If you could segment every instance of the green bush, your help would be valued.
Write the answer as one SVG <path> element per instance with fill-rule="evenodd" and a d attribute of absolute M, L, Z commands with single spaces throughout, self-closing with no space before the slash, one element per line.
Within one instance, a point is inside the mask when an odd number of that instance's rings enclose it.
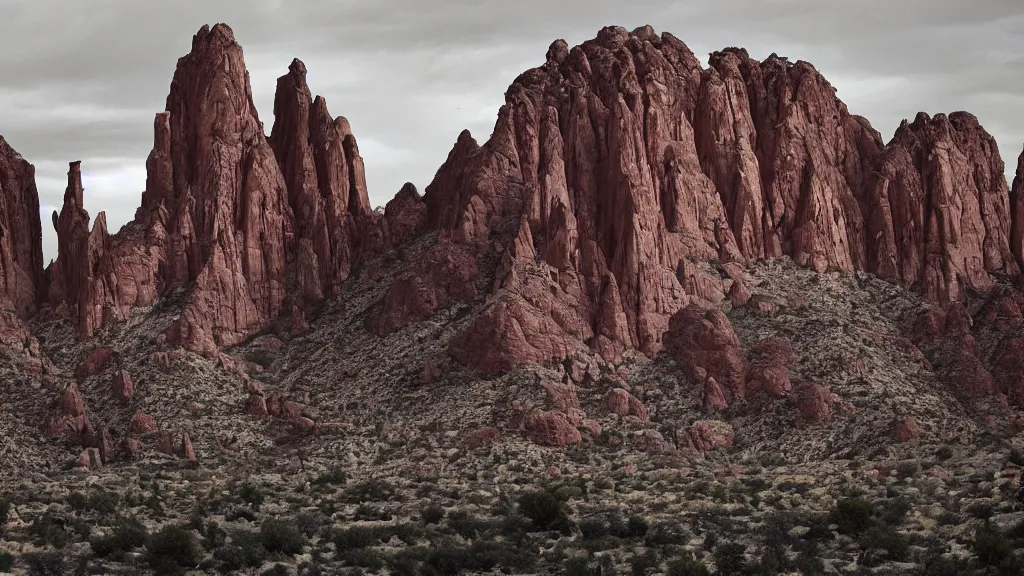
<path fill-rule="evenodd" d="M 90 491 L 88 499 L 87 509 L 96 512 L 103 514 L 112 514 L 116 512 L 120 499 L 119 495 L 116 492 L 108 491 L 102 488 L 96 487 Z"/>
<path fill-rule="evenodd" d="M 48 511 L 40 517 L 34 520 L 27 530 L 29 534 L 39 539 L 43 542 L 59 549 L 64 548 L 70 540 L 67 523 L 66 519 L 52 512 Z"/>
<path fill-rule="evenodd" d="M 886 501 L 883 507 L 882 514 L 882 518 L 885 523 L 895 526 L 902 524 L 907 514 L 912 508 L 911 504 L 905 497 L 897 497 Z"/>
<path fill-rule="evenodd" d="M 648 531 L 648 523 L 642 516 L 634 515 L 629 517 L 626 528 L 626 537 L 636 539 L 644 538 Z"/>
<path fill-rule="evenodd" d="M 344 470 L 339 466 L 334 466 L 325 471 L 315 478 L 311 483 L 312 485 L 321 487 L 341 485 L 345 484 L 347 480 L 347 476 Z"/>
<path fill-rule="evenodd" d="M 261 576 L 290 576 L 291 572 L 286 565 L 278 563 L 261 573 Z"/>
<path fill-rule="evenodd" d="M 847 534 L 859 534 L 865 531 L 873 525 L 874 508 L 871 503 L 859 498 L 847 498 L 838 501 L 830 515 L 830 520 L 837 525 L 840 533 Z"/>
<path fill-rule="evenodd" d="M 387 526 L 352 526 L 347 528 L 333 529 L 328 537 L 336 546 L 340 550 L 360 549 L 376 545 L 391 537 L 391 533 Z"/>
<path fill-rule="evenodd" d="M 646 576 L 649 572 L 657 570 L 659 563 L 657 553 L 652 550 L 647 551 L 634 557 L 630 562 L 631 569 L 633 576 Z"/>
<path fill-rule="evenodd" d="M 536 558 L 530 552 L 506 542 L 477 541 L 468 547 L 461 547 L 442 544 L 435 547 L 425 562 L 422 572 L 427 576 L 456 576 L 464 571 L 472 573 L 490 572 L 500 568 L 507 572 L 527 572 L 536 564 Z"/>
<path fill-rule="evenodd" d="M 422 521 L 426 524 L 437 524 L 441 522 L 445 515 L 445 509 L 438 505 L 427 505 L 421 512 Z"/>
<path fill-rule="evenodd" d="M 564 515 L 561 503 L 554 495 L 545 491 L 535 491 L 522 494 L 518 500 L 520 512 L 527 518 L 531 520 L 538 529 L 545 530 L 553 527 Z"/>
<path fill-rule="evenodd" d="M 214 557 L 220 564 L 221 571 L 229 573 L 238 571 L 245 567 L 261 566 L 269 554 L 262 542 L 261 535 L 256 532 L 240 530 L 230 532 L 231 543 L 218 548 L 214 553 Z"/>
<path fill-rule="evenodd" d="M 567 559 L 564 574 L 566 576 L 592 576 L 593 571 L 591 569 L 588 559 L 580 557 Z"/>
<path fill-rule="evenodd" d="M 28 576 L 65 576 L 67 573 L 63 554 L 56 552 L 39 552 L 26 554 L 22 557 L 27 567 Z"/>
<path fill-rule="evenodd" d="M 258 511 L 265 499 L 265 494 L 259 487 L 251 484 L 244 484 L 239 491 L 239 498 L 244 502 L 250 505 L 254 511 Z"/>
<path fill-rule="evenodd" d="M 13 566 L 14 558 L 10 553 L 4 552 L 0 554 L 0 572 L 6 573 L 11 571 Z"/>
<path fill-rule="evenodd" d="M 397 488 L 389 483 L 385 481 L 377 479 L 371 479 L 356 485 L 346 490 L 346 496 L 349 501 L 355 503 L 375 502 L 390 501 L 395 499 L 398 494 Z"/>
<path fill-rule="evenodd" d="M 146 544 L 150 563 L 158 572 L 169 573 L 176 573 L 174 567 L 194 567 L 200 563 L 202 556 L 202 551 L 194 534 L 178 524 L 169 524 L 156 533 L 150 535 Z"/>
<path fill-rule="evenodd" d="M 864 550 L 883 550 L 887 552 L 888 559 L 892 561 L 902 561 L 906 559 L 909 549 L 910 542 L 908 537 L 900 533 L 890 526 L 875 526 L 863 532 L 858 541 Z"/>
<path fill-rule="evenodd" d="M 577 525 L 584 540 L 596 540 L 610 535 L 610 527 L 609 523 L 606 519 L 599 517 L 590 517 L 579 520 Z"/>
<path fill-rule="evenodd" d="M 669 561 L 666 572 L 667 576 L 710 576 L 710 571 L 704 564 L 699 561 L 690 553 L 686 553 L 680 558 Z"/>
<path fill-rule="evenodd" d="M 368 548 L 361 548 L 357 549 L 351 549 L 340 551 L 339 556 L 346 565 L 360 567 L 375 571 L 383 568 L 385 564 L 384 560 L 378 552 Z"/>
<path fill-rule="evenodd" d="M 291 556 L 301 553 L 303 548 L 306 544 L 306 539 L 294 524 L 278 519 L 269 519 L 262 524 L 260 532 L 262 544 L 270 554 L 279 553 Z"/>
<path fill-rule="evenodd" d="M 988 523 L 977 530 L 972 547 L 980 562 L 988 566 L 998 566 L 1009 559 L 1015 547 L 1013 541 L 1005 537 L 992 527 Z"/>
<path fill-rule="evenodd" d="M 93 552 L 98 557 L 106 557 L 113 554 L 128 552 L 146 544 L 148 533 L 144 525 L 138 519 L 126 517 L 117 517 L 114 521 L 110 532 L 102 537 L 93 538 L 90 542 Z"/>
<path fill-rule="evenodd" d="M 713 555 L 717 569 L 717 573 L 724 576 L 729 575 L 737 575 L 744 574 L 747 568 L 747 564 L 744 556 L 745 548 L 742 544 L 736 543 L 726 543 L 718 546 L 715 550 Z"/>
<path fill-rule="evenodd" d="M 68 496 L 67 503 L 73 510 L 82 511 L 86 510 L 88 503 L 88 498 L 84 493 L 77 491 L 73 491 Z"/>

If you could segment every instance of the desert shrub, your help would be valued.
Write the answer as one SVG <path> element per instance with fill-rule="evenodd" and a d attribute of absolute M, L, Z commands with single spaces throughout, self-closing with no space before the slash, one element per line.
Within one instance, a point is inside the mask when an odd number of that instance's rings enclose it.
<path fill-rule="evenodd" d="M 4 499 L 0 499 L 0 531 L 2 531 L 4 525 L 8 520 L 10 512 L 11 507 L 11 503 Z"/>
<path fill-rule="evenodd" d="M 221 571 L 229 573 L 237 571 L 245 567 L 259 566 L 264 562 L 268 555 L 267 549 L 263 546 L 261 535 L 257 532 L 247 531 L 234 531 L 230 534 L 231 543 L 218 548 L 214 553 L 214 557 L 220 564 Z"/>
<path fill-rule="evenodd" d="M 381 540 L 383 536 L 390 536 L 385 527 L 375 526 L 352 526 L 347 528 L 335 529 L 329 534 L 329 538 L 336 546 L 340 550 L 357 549 L 364 548 L 378 544 Z"/>
<path fill-rule="evenodd" d="M 861 534 L 858 541 L 864 550 L 884 550 L 887 554 L 887 558 L 892 561 L 903 561 L 907 555 L 910 543 L 908 537 L 900 533 L 890 526 L 882 525 L 870 528 Z"/>
<path fill-rule="evenodd" d="M 994 514 L 993 506 L 985 502 L 975 502 L 967 507 L 967 513 L 976 518 L 985 521 L 989 520 Z"/>
<path fill-rule="evenodd" d="M 882 518 L 885 523 L 895 526 L 902 524 L 907 514 L 912 508 L 911 504 L 905 497 L 898 497 L 893 499 L 888 500 L 882 508 Z"/>
<path fill-rule="evenodd" d="M 863 532 L 873 525 L 874 508 L 871 503 L 859 498 L 845 498 L 837 502 L 830 515 L 830 520 L 837 525 L 840 533 L 847 534 L 858 534 Z"/>
<path fill-rule="evenodd" d="M 657 553 L 652 550 L 648 550 L 641 554 L 633 557 L 630 562 L 630 566 L 633 576 L 645 576 L 649 573 L 657 570 L 659 563 Z"/>
<path fill-rule="evenodd" d="M 1024 451 L 1016 448 L 1011 449 L 1009 457 L 1009 462 L 1018 466 L 1024 466 Z"/>
<path fill-rule="evenodd" d="M 394 499 L 398 494 L 396 487 L 385 481 L 377 479 L 371 479 L 356 485 L 346 490 L 346 496 L 349 501 L 356 503 L 390 501 Z"/>
<path fill-rule="evenodd" d="M 466 511 L 456 510 L 449 514 L 447 522 L 449 527 L 462 537 L 468 540 L 479 537 L 489 532 L 496 531 L 501 528 L 501 521 L 499 520 L 478 518 L 470 516 Z"/>
<path fill-rule="evenodd" d="M 89 492 L 87 509 L 102 514 L 112 514 L 116 512 L 120 499 L 119 495 L 115 492 L 96 487 Z"/>
<path fill-rule="evenodd" d="M 63 555 L 59 552 L 40 552 L 25 554 L 22 558 L 27 567 L 27 572 L 29 576 L 65 576 L 66 572 L 65 560 Z"/>
<path fill-rule="evenodd" d="M 6 573 L 10 572 L 13 566 L 14 558 L 10 553 L 4 552 L 0 554 L 0 572 Z"/>
<path fill-rule="evenodd" d="M 421 518 L 425 524 L 437 524 L 441 522 L 445 515 L 445 509 L 438 505 L 427 505 L 421 512 Z"/>
<path fill-rule="evenodd" d="M 242 506 L 236 506 L 225 512 L 225 520 L 232 522 L 243 519 L 250 522 L 254 522 L 257 517 L 254 511 Z"/>
<path fill-rule="evenodd" d="M 530 519 L 538 529 L 546 530 L 554 526 L 564 515 L 561 502 L 551 493 L 544 491 L 535 491 L 522 494 L 518 499 L 519 509 L 524 516 Z"/>
<path fill-rule="evenodd" d="M 637 539 L 644 538 L 649 529 L 646 519 L 638 515 L 633 515 L 627 520 L 626 527 L 625 537 L 633 539 Z"/>
<path fill-rule="evenodd" d="M 1009 559 L 1014 549 L 1014 542 L 1001 534 L 987 523 L 978 529 L 971 547 L 981 563 L 987 566 L 998 566 Z"/>
<path fill-rule="evenodd" d="M 84 511 L 88 504 L 88 497 L 83 493 L 79 491 L 74 491 L 68 494 L 67 502 L 68 506 L 74 510 L 80 511 Z"/>
<path fill-rule="evenodd" d="M 654 524 L 648 531 L 645 538 L 645 542 L 649 545 L 654 546 L 679 545 L 684 544 L 687 539 L 686 533 L 680 525 L 672 523 L 659 522 Z"/>
<path fill-rule="evenodd" d="M 337 486 L 345 484 L 347 481 L 347 476 L 344 470 L 339 466 L 334 466 L 325 471 L 315 478 L 311 483 L 312 485 L 320 487 Z"/>
<path fill-rule="evenodd" d="M 377 552 L 368 548 L 360 548 L 356 549 L 351 549 L 340 551 L 339 556 L 346 565 L 360 567 L 375 571 L 384 567 L 385 563 L 381 555 Z"/>
<path fill-rule="evenodd" d="M 181 572 L 174 568 L 192 567 L 197 565 L 202 557 L 202 551 L 194 534 L 178 524 L 169 524 L 156 533 L 150 535 L 146 543 L 150 563 L 158 572 L 170 574 Z"/>
<path fill-rule="evenodd" d="M 601 517 L 588 517 L 580 520 L 577 524 L 583 538 L 587 540 L 596 540 L 610 535 L 610 526 L 607 520 Z"/>
<path fill-rule="evenodd" d="M 265 500 L 265 494 L 259 487 L 248 483 L 241 487 L 238 494 L 241 501 L 250 505 L 254 511 L 258 511 L 260 507 Z"/>
<path fill-rule="evenodd" d="M 306 543 L 305 538 L 294 524 L 280 519 L 270 519 L 263 522 L 260 532 L 261 541 L 266 550 L 271 553 L 280 553 L 290 555 L 300 554 Z"/>
<path fill-rule="evenodd" d="M 392 576 L 417 576 L 419 573 L 419 567 L 422 562 L 430 556 L 430 549 L 422 547 L 409 547 L 401 550 L 392 555 L 389 564 L 389 568 Z"/>
<path fill-rule="evenodd" d="M 708 568 L 694 557 L 691 553 L 685 553 L 682 557 L 669 561 L 667 568 L 666 576 L 710 576 L 711 574 Z"/>
<path fill-rule="evenodd" d="M 144 525 L 137 518 L 123 517 L 117 517 L 114 521 L 110 532 L 103 536 L 92 539 L 90 543 L 94 554 L 99 557 L 105 557 L 114 554 L 127 552 L 145 545 L 148 533 Z"/>
<path fill-rule="evenodd" d="M 368 504 L 369 503 L 360 504 L 355 513 L 355 520 L 387 521 L 391 519 L 393 515 L 388 507 Z"/>
<path fill-rule="evenodd" d="M 261 576 L 290 576 L 291 574 L 290 570 L 283 564 L 278 563 L 271 567 L 261 573 Z"/>
<path fill-rule="evenodd" d="M 594 572 L 591 568 L 588 558 L 578 557 L 567 559 L 565 566 L 564 576 L 592 576 Z"/>
<path fill-rule="evenodd" d="M 463 571 L 474 573 L 490 572 L 500 567 L 506 571 L 519 572 L 529 571 L 535 564 L 536 560 L 529 551 L 506 542 L 478 541 L 467 547 L 461 547 L 448 544 L 437 545 L 426 560 L 423 567 L 423 574 L 433 576 L 456 576 Z"/>
<path fill-rule="evenodd" d="M 736 543 L 724 543 L 715 548 L 713 555 L 717 569 L 717 573 L 724 576 L 729 575 L 736 575 L 743 574 L 747 568 L 747 564 L 744 556 L 745 548 L 742 544 Z"/>
<path fill-rule="evenodd" d="M 948 446 L 942 446 L 936 450 L 935 457 L 941 461 L 945 461 L 952 457 L 953 453 L 952 449 Z"/>
<path fill-rule="evenodd" d="M 66 519 L 52 512 L 48 511 L 40 517 L 34 520 L 27 530 L 29 534 L 39 539 L 43 542 L 59 549 L 64 548 L 70 540 L 70 536 Z"/>
<path fill-rule="evenodd" d="M 208 521 L 203 524 L 200 529 L 200 534 L 202 538 L 201 544 L 205 549 L 212 550 L 221 546 L 226 542 L 227 534 L 224 529 L 214 521 Z"/>
<path fill-rule="evenodd" d="M 815 546 L 815 551 L 807 551 L 801 552 L 793 562 L 793 567 L 800 572 L 802 576 L 821 576 L 825 574 L 825 567 L 824 563 L 817 552 Z"/>
<path fill-rule="evenodd" d="M 922 576 L 961 576 L 973 573 L 973 567 L 971 562 L 967 559 L 962 558 L 958 556 L 952 556 L 948 558 L 941 556 L 935 556 L 926 560 L 922 568 L 919 573 Z"/>
<path fill-rule="evenodd" d="M 295 520 L 296 526 L 302 534 L 308 538 L 311 538 L 318 533 L 323 523 L 323 519 L 320 514 L 304 511 L 296 515 Z"/>
<path fill-rule="evenodd" d="M 899 463 L 896 468 L 896 472 L 897 478 L 902 479 L 910 478 L 917 474 L 920 469 L 920 465 L 918 461 L 914 460 L 907 460 Z"/>

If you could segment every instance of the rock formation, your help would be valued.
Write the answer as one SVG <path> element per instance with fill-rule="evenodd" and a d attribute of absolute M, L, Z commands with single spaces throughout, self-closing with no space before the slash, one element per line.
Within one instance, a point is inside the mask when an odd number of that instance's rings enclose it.
<path fill-rule="evenodd" d="M 561 39 L 550 46 L 544 64 L 519 76 L 508 89 L 491 138 L 481 145 L 464 131 L 422 197 L 408 184 L 381 213 L 370 210 L 362 161 L 347 119 L 330 117 L 324 98 L 311 96 L 304 63 L 296 59 L 278 80 L 272 132 L 267 138 L 254 106 L 241 51 L 229 27 L 219 24 L 195 34 L 191 52 L 179 60 L 164 112 L 157 114 L 143 200 L 133 221 L 111 236 L 101 212 L 92 224 L 83 204 L 80 165 L 72 162 L 63 207 L 55 219 L 60 255 L 44 276 L 33 224 L 31 168 L 4 145 L 0 173 L 5 229 L 26 229 L 25 241 L 0 238 L 4 291 L 24 316 L 41 300 L 75 321 L 81 339 L 157 299 L 180 292 L 185 306 L 163 339 L 211 355 L 288 315 L 295 335 L 307 331 L 306 305 L 339 295 L 342 284 L 363 261 L 428 232 L 437 236 L 426 252 L 396 275 L 369 327 L 380 335 L 398 330 L 458 301 L 481 304 L 448 348 L 455 360 L 490 373 L 569 356 L 584 345 L 614 363 L 637 351 L 655 355 L 666 345 L 666 333 L 688 333 L 683 319 L 673 331 L 669 321 L 690 306 L 745 305 L 751 297 L 741 266 L 752 260 L 786 255 L 816 270 L 865 270 L 901 282 L 944 304 L 993 286 L 993 274 L 1018 275 L 1023 253 L 1021 180 L 1009 192 L 995 142 L 968 113 L 919 117 L 902 125 L 887 147 L 865 119 L 852 115 L 813 65 L 776 56 L 758 62 L 738 47 L 712 53 L 706 70 L 684 43 L 650 28 L 603 28 L 595 39 L 571 49 Z M 737 356 L 698 379 L 711 410 L 744 393 L 745 367 Z M 789 391 L 783 363 L 754 364 L 756 387 L 778 395 Z"/>
<path fill-rule="evenodd" d="M 725 265 L 786 255 L 817 270 L 867 270 L 916 288 L 929 298 L 943 302 L 961 300 L 967 288 L 986 289 L 992 285 L 991 273 L 1017 274 L 1019 256 L 1002 165 L 995 143 L 970 114 L 923 116 L 903 125 L 887 147 L 865 119 L 850 114 L 829 83 L 809 64 L 772 55 L 761 63 L 736 47 L 712 54 L 706 71 L 680 40 L 645 27 L 632 31 L 611 27 L 571 51 L 563 41 L 552 43 L 543 66 L 523 73 L 510 87 L 490 140 L 481 146 L 464 132 L 426 192 L 428 223 L 449 241 L 500 258 L 492 293 L 481 315 L 451 347 L 454 358 L 489 372 L 570 355 L 574 341 L 585 342 L 609 361 L 618 361 L 626 351 L 659 352 L 671 315 L 693 302 L 718 303 L 728 295 L 740 306 L 749 299 L 749 289 L 731 273 L 709 273 L 695 263 L 714 260 Z M 415 310 L 421 318 L 432 305 Z"/>
<path fill-rule="evenodd" d="M 24 319 L 35 312 L 44 285 L 43 278 L 42 236 L 39 214 L 39 201 L 34 178 L 34 168 L 0 136 L 0 296 L 9 300 L 18 316 Z"/>
<path fill-rule="evenodd" d="M 108 234 L 102 212 L 88 231 L 89 215 L 83 208 L 79 164 L 72 162 L 63 209 L 55 219 L 60 253 L 49 271 L 49 304 L 76 317 L 79 337 L 88 338 L 103 324 L 125 318 L 132 308 L 184 289 L 188 300 L 179 319 L 167 330 L 170 341 L 211 355 L 221 346 L 234 344 L 296 307 L 285 307 L 290 293 L 308 302 L 334 295 L 350 272 L 358 239 L 357 218 L 369 229 L 377 225 L 369 206 L 362 160 L 346 119 L 329 117 L 324 99 L 312 100 L 305 82 L 305 66 L 297 59 L 279 82 L 275 108 L 276 123 L 268 142 L 254 105 L 241 50 L 228 26 L 203 27 L 194 37 L 191 52 L 178 61 L 165 111 L 156 116 L 154 147 L 147 161 L 147 185 L 135 219 L 114 236 Z"/>

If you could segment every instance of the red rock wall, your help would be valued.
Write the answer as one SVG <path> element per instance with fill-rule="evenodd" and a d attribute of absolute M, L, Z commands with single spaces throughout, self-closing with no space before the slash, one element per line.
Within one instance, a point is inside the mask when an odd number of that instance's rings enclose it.
<path fill-rule="evenodd" d="M 607 27 L 594 39 L 570 50 L 562 40 L 551 45 L 545 65 L 522 74 L 510 87 L 490 141 L 479 147 L 465 132 L 426 192 L 429 221 L 459 242 L 483 247 L 494 239 L 505 253 L 491 304 L 452 350 L 456 357 L 488 370 L 565 355 L 571 333 L 612 361 L 628 349 L 657 353 L 672 314 L 694 300 L 718 302 L 714 282 L 683 281 L 686 260 L 737 262 L 786 255 L 819 271 L 861 269 L 900 281 L 939 301 L 959 300 L 968 288 L 987 289 L 993 272 L 1017 274 L 1022 233 L 1013 231 L 1008 195 L 995 142 L 968 113 L 922 117 L 900 129 L 887 147 L 865 119 L 850 114 L 831 86 L 808 62 L 791 63 L 774 55 L 759 63 L 735 47 L 711 55 L 707 71 L 681 41 L 646 27 L 631 32 Z M 501 359 L 460 349 L 465 345 L 502 350 Z M 502 341 L 482 344 L 490 333 Z"/>
<path fill-rule="evenodd" d="M 14 311 L 23 319 L 32 314 L 36 309 L 43 282 L 42 238 L 39 211 L 39 201 L 34 178 L 34 167 L 26 161 L 0 136 L 0 296 L 9 299 Z"/>
<path fill-rule="evenodd" d="M 86 339 L 105 323 L 125 318 L 132 309 L 183 288 L 188 291 L 187 304 L 179 320 L 168 330 L 173 341 L 204 353 L 238 342 L 281 316 L 290 293 L 307 303 L 335 295 L 350 272 L 359 242 L 357 219 L 366 230 L 379 226 L 370 209 L 361 157 L 346 119 L 329 117 L 324 99 L 312 99 L 305 81 L 305 66 L 297 59 L 279 81 L 275 107 L 276 122 L 269 141 L 254 106 L 242 52 L 229 27 L 221 24 L 202 28 L 194 38 L 191 52 L 178 61 L 165 111 L 155 117 L 153 150 L 147 161 L 147 186 L 135 219 L 114 236 L 109 236 L 101 213 L 89 233 L 89 215 L 83 208 L 78 163 L 72 164 L 64 206 L 55 221 L 59 239 L 59 256 L 49 271 L 49 303 L 76 318 L 79 336 Z"/>

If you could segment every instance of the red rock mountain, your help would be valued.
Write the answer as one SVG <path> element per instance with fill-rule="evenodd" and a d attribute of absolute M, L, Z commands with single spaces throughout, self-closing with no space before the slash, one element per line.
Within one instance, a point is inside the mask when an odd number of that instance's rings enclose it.
<path fill-rule="evenodd" d="M 179 320 L 167 330 L 171 341 L 208 354 L 218 347 L 232 345 L 290 311 L 285 302 L 293 292 L 306 302 L 335 295 L 352 268 L 358 220 L 373 220 L 357 145 L 345 118 L 331 119 L 322 97 L 313 101 L 305 81 L 305 66 L 297 59 L 278 83 L 273 134 L 267 139 L 253 102 L 241 50 L 228 26 L 204 27 L 193 39 L 192 51 L 178 62 L 165 112 L 156 116 L 154 147 L 147 161 L 147 186 L 135 219 L 114 236 L 108 234 L 102 212 L 89 232 L 77 162 L 71 166 L 64 206 L 56 220 L 60 252 L 49 273 L 49 303 L 77 319 L 79 337 L 87 338 L 107 322 L 123 319 L 133 308 L 185 288 L 189 297 Z"/>
<path fill-rule="evenodd" d="M 43 285 L 42 235 L 39 214 L 39 203 L 34 176 L 34 167 L 25 160 L 0 136 L 0 297 L 4 298 L 17 314 L 24 318 L 35 312 Z"/>
<path fill-rule="evenodd" d="M 425 195 L 430 222 L 463 244 L 481 246 L 495 240 L 505 259 L 487 309 L 451 350 L 457 358 L 489 371 L 566 354 L 574 334 L 612 361 L 629 348 L 656 354 L 671 316 L 693 300 L 720 302 L 727 278 L 710 278 L 694 261 L 742 262 L 785 255 L 817 270 L 864 270 L 911 285 L 937 301 L 959 300 L 967 288 L 986 289 L 992 285 L 991 273 L 1019 274 L 1020 233 L 1014 231 L 1001 159 L 994 141 L 968 113 L 919 117 L 901 128 L 887 147 L 864 118 L 851 115 L 828 82 L 809 64 L 771 56 L 761 63 L 733 48 L 712 55 L 705 71 L 689 49 L 675 37 L 645 27 L 632 31 L 605 27 L 594 40 L 569 50 L 563 41 L 552 43 L 544 65 L 522 74 L 508 90 L 492 138 L 480 148 L 464 133 Z"/>
<path fill-rule="evenodd" d="M 963 112 L 905 122 L 887 146 L 865 119 L 852 115 L 813 66 L 772 55 L 760 63 L 736 47 L 713 53 L 705 70 L 687 46 L 669 34 L 611 27 L 571 50 L 563 40 L 551 44 L 544 64 L 523 74 L 509 87 L 491 138 L 481 145 L 464 131 L 422 197 L 408 184 L 379 214 L 371 210 L 358 146 L 346 119 L 329 116 L 324 98 L 312 97 L 299 59 L 279 78 L 269 139 L 254 107 L 241 51 L 227 25 L 202 28 L 174 74 L 165 112 L 157 114 L 145 193 L 135 219 L 111 236 L 101 212 L 92 224 L 83 208 L 79 165 L 72 162 L 64 205 L 55 219 L 60 255 L 43 277 L 32 167 L 0 145 L 2 288 L 24 317 L 41 301 L 75 321 L 81 339 L 139 307 L 180 292 L 186 304 L 167 334 L 170 341 L 207 354 L 239 342 L 285 315 L 304 326 L 303 306 L 341 295 L 343 284 L 365 260 L 427 232 L 437 232 L 432 248 L 395 279 L 370 327 L 378 333 L 392 332 L 459 301 L 480 303 L 467 329 L 452 340 L 449 352 L 459 361 L 489 372 L 566 356 L 586 345 L 613 362 L 632 352 L 658 353 L 672 325 L 678 342 L 688 338 L 680 310 L 751 298 L 742 281 L 743 264 L 785 255 L 816 270 L 864 270 L 903 283 L 942 303 L 961 300 L 969 289 L 990 289 L 995 274 L 1018 275 L 1024 250 L 1020 175 L 1009 192 L 996 144 L 972 116 Z"/>

